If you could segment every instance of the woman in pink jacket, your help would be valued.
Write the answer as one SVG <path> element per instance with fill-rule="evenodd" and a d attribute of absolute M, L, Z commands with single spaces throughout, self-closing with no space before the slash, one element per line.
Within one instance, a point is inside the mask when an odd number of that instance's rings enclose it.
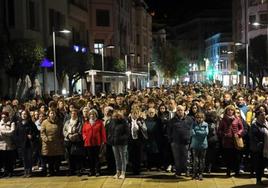
<path fill-rule="evenodd" d="M 235 112 L 236 108 L 232 105 L 228 105 L 225 109 L 224 114 L 224 116 L 220 122 L 218 130 L 218 134 L 221 141 L 222 146 L 223 150 L 223 155 L 227 169 L 227 175 L 229 178 L 231 174 L 231 170 L 234 170 L 235 174 L 235 175 L 239 175 L 240 154 L 240 151 L 236 149 L 234 142 L 235 136 L 236 135 L 240 136 L 241 137 L 243 133 L 243 126 L 242 122 L 240 118 L 236 116 Z"/>
<path fill-rule="evenodd" d="M 103 122 L 99 119 L 97 119 L 98 115 L 97 110 L 93 109 L 88 112 L 86 111 L 90 110 L 86 106 L 83 110 L 84 120 L 82 131 L 83 141 L 84 141 L 84 145 L 86 152 L 86 157 L 88 158 L 90 167 L 90 171 L 89 176 L 96 175 L 94 176 L 99 176 L 100 174 L 100 168 L 99 157 L 100 149 L 106 142 L 106 134 Z"/>

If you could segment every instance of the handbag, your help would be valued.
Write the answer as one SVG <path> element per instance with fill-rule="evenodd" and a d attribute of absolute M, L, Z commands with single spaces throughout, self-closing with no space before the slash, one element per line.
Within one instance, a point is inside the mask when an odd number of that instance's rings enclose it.
<path fill-rule="evenodd" d="M 238 150 L 242 150 L 244 147 L 244 143 L 242 137 L 239 137 L 236 133 L 234 136 L 234 144 L 236 149 Z"/>

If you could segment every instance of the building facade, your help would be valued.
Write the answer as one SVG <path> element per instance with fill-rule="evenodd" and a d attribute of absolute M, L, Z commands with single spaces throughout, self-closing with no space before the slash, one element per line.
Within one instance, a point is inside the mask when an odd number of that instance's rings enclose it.
<path fill-rule="evenodd" d="M 237 70 L 237 66 L 234 61 L 234 52 L 233 54 L 234 43 L 232 42 L 232 38 L 231 33 L 218 33 L 206 39 L 206 49 L 205 66 L 206 74 L 205 76 L 207 81 L 209 81 L 213 82 L 217 81 L 221 82 L 224 86 L 229 86 L 234 85 L 239 83 L 239 73 Z"/>
<path fill-rule="evenodd" d="M 185 23 L 174 27 L 169 28 L 169 32 L 171 36 L 169 38 L 173 40 L 170 42 L 182 49 L 182 53 L 187 60 L 189 67 L 189 81 L 192 82 L 198 82 L 198 81 L 202 82 L 206 80 L 205 74 L 205 60 L 204 62 L 205 54 L 205 40 L 214 34 L 221 32 L 231 32 L 231 17 L 230 11 L 226 10 L 221 11 L 205 11 L 198 16 L 196 18 Z"/>
<path fill-rule="evenodd" d="M 100 50 L 104 49 L 104 56 L 109 56 L 123 60 L 127 60 L 127 64 L 133 73 L 147 73 L 148 65 L 151 61 L 152 47 L 151 43 L 152 39 L 151 22 L 151 17 L 147 11 L 147 4 L 142 0 L 59 0 L 55 1 L 49 0 L 0 0 L 0 32 L 2 40 L 10 40 L 19 38 L 24 39 L 34 39 L 43 45 L 44 49 L 52 46 L 52 31 L 59 31 L 66 28 L 72 32 L 67 35 L 56 33 L 56 45 L 67 46 L 71 47 L 75 45 L 86 49 L 93 53 L 100 54 Z M 42 68 L 41 74 L 38 77 L 43 87 L 43 92 L 48 93 L 54 89 L 53 78 L 53 67 L 51 68 Z M 7 95 L 11 96 L 16 87 L 16 81 L 10 81 L 10 83 L 1 83 L 1 96 Z M 90 89 L 84 79 L 78 82 L 76 89 L 81 91 Z M 133 75 L 133 82 L 134 86 L 146 87 L 141 84 L 141 80 Z M 108 45 L 114 45 L 114 49 L 105 48 Z M 3 80 L 9 76 L 1 74 Z M 110 84 L 112 79 L 108 79 L 106 83 Z M 68 85 L 63 88 L 68 91 Z"/>
<path fill-rule="evenodd" d="M 266 0 L 234 0 L 233 3 L 233 41 L 236 43 L 241 43 L 242 45 L 236 47 L 234 50 L 235 54 L 239 49 L 243 48 L 246 48 L 246 44 L 250 45 L 250 40 L 258 36 L 263 35 L 268 35 L 268 1 Z M 243 79 L 243 76 L 241 79 L 241 83 L 245 83 L 245 75 Z M 268 79 L 266 77 L 266 83 Z"/>

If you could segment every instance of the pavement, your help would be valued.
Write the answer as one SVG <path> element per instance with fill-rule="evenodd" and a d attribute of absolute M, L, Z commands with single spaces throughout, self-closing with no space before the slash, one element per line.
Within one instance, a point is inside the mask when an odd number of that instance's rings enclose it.
<path fill-rule="evenodd" d="M 228 178 L 222 173 L 216 173 L 208 175 L 205 175 L 203 181 L 197 180 L 193 180 L 188 177 L 183 177 L 175 178 L 172 174 L 168 173 L 156 172 L 145 172 L 138 176 L 127 175 L 125 180 L 121 180 L 115 179 L 111 176 L 89 177 L 85 175 L 80 177 L 74 176 L 66 177 L 68 176 L 42 177 L 38 177 L 24 178 L 20 177 L 4 178 L 0 179 L 0 188 L 51 188 L 108 188 L 173 188 L 241 188 L 268 187 L 268 178 L 263 178 L 264 182 L 267 186 L 255 186 L 255 178 L 250 178 L 249 175 L 243 175 L 240 177 L 232 177 Z"/>

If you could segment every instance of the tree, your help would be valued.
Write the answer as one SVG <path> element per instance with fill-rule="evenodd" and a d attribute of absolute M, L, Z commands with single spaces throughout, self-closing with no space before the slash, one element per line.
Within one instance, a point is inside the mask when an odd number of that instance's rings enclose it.
<path fill-rule="evenodd" d="M 250 43 L 248 57 L 248 63 L 249 77 L 251 77 L 254 86 L 259 86 L 257 87 L 263 88 L 262 84 L 264 76 L 268 75 L 267 74 L 268 69 L 267 54 L 268 53 L 267 48 L 267 36 L 265 35 L 260 35 L 250 40 Z M 238 70 L 242 72 L 246 70 L 246 54 L 245 49 L 240 49 L 236 54 L 235 59 L 238 65 Z"/>
<path fill-rule="evenodd" d="M 0 43 L 3 45 L 0 45 L 0 56 L 1 64 L 0 69 L 5 70 L 10 69 L 14 61 L 9 47 L 8 43 L 2 40 L 0 40 Z"/>
<path fill-rule="evenodd" d="M 8 44 L 5 54 L 5 58 L 8 63 L 6 63 L 7 73 L 11 76 L 17 79 L 22 78 L 20 79 L 24 79 L 27 74 L 30 78 L 33 84 L 33 82 L 40 68 L 40 64 L 42 59 L 43 59 L 45 54 L 44 50 L 41 45 L 36 42 L 36 41 L 28 39 L 17 39 L 12 41 Z"/>
<path fill-rule="evenodd" d="M 91 56 L 89 52 L 85 52 L 85 53 L 78 51 L 80 52 L 75 52 L 72 48 L 64 46 L 56 46 L 56 59 L 57 57 L 56 67 L 57 73 L 56 73 L 59 84 L 59 89 L 61 92 L 65 76 L 67 75 L 69 80 L 68 79 L 69 85 L 69 95 L 73 95 L 74 87 L 78 80 L 82 78 L 85 78 L 86 74 L 85 71 L 89 70 L 91 68 L 91 64 L 90 62 Z M 53 59 L 52 47 L 49 47 L 47 51 L 47 55 L 49 59 Z"/>
<path fill-rule="evenodd" d="M 172 78 L 176 77 L 177 76 L 181 76 L 188 72 L 187 65 L 187 63 L 180 53 L 180 51 L 177 47 L 170 45 L 166 45 L 162 50 L 160 53 L 159 57 L 160 59 L 158 65 L 159 69 L 163 72 L 165 77 Z"/>

